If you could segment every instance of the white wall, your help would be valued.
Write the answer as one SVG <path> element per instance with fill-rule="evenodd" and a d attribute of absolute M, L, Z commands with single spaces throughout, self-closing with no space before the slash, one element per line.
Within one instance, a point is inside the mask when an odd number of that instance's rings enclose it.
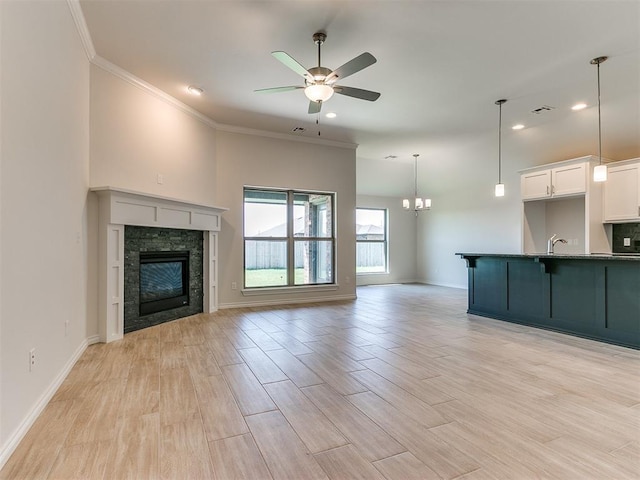
<path fill-rule="evenodd" d="M 86 256 L 87 224 L 86 203 L 89 173 L 89 63 L 66 2 L 0 2 L 1 40 L 0 97 L 1 141 L 0 215 L 3 223 L 0 232 L 0 289 L 2 296 L 0 307 L 0 419 L 0 466 L 6 458 L 67 370 L 86 345 L 87 331 L 87 260 Z M 31 348 L 36 348 L 36 367 L 29 373 L 28 354 Z"/>
<path fill-rule="evenodd" d="M 408 283 L 416 281 L 416 228 L 418 219 L 413 212 L 405 211 L 402 207 L 402 198 L 361 195 L 357 195 L 357 208 L 369 208 L 386 209 L 388 213 L 388 259 L 389 269 L 388 273 L 370 274 L 363 274 L 357 275 L 357 285 L 375 285 L 393 283 Z M 419 214 L 421 216 L 431 214 L 427 211 Z"/>
<path fill-rule="evenodd" d="M 219 247 L 220 251 L 219 270 L 219 302 L 222 308 L 246 305 L 260 305 L 332 298 L 354 298 L 355 291 L 355 148 L 351 146 L 333 146 L 329 143 L 321 144 L 298 142 L 278 138 L 217 130 L 217 192 L 219 205 L 231 209 L 224 214 Z M 243 186 L 258 186 L 336 192 L 336 223 L 337 247 L 336 278 L 339 285 L 338 290 L 294 293 L 278 295 L 243 296 L 240 289 L 243 284 Z M 231 290 L 231 282 L 237 282 L 238 290 Z"/>
<path fill-rule="evenodd" d="M 90 183 L 92 187 L 110 186 L 211 205 L 216 205 L 215 131 L 212 127 L 154 95 L 93 64 L 91 68 L 91 166 Z M 163 175 L 163 184 L 158 184 L 158 175 Z"/>

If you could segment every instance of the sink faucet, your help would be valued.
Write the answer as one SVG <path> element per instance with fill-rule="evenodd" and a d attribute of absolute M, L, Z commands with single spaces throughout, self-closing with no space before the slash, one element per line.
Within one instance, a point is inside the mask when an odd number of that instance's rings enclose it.
<path fill-rule="evenodd" d="M 547 254 L 553 254 L 554 252 L 554 248 L 555 244 L 559 242 L 565 244 L 567 244 L 567 240 L 566 240 L 562 238 L 556 238 L 558 234 L 556 233 L 548 239 L 547 246 Z"/>

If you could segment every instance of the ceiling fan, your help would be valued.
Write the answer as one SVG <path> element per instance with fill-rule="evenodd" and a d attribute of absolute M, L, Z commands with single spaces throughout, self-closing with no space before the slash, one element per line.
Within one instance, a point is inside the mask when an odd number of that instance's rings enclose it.
<path fill-rule="evenodd" d="M 318 32 L 313 35 L 313 41 L 318 47 L 318 66 L 307 70 L 298 62 L 284 51 L 274 51 L 271 55 L 305 79 L 305 86 L 287 86 L 254 90 L 258 93 L 275 93 L 303 89 L 305 94 L 310 101 L 308 113 L 312 114 L 319 113 L 323 103 L 329 99 L 335 93 L 369 101 L 375 101 L 380 97 L 380 93 L 362 89 L 337 85 L 337 82 L 377 62 L 375 57 L 367 52 L 361 54 L 334 70 L 321 66 L 321 47 L 328 36 L 323 32 Z"/>

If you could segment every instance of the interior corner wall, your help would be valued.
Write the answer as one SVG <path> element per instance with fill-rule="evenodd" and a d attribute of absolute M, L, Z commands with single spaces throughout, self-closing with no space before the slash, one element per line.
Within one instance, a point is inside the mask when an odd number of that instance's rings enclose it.
<path fill-rule="evenodd" d="M 419 189 L 432 199 L 432 209 L 419 215 L 417 229 L 417 274 L 419 282 L 457 288 L 467 288 L 467 275 L 466 262 L 455 254 L 461 252 L 519 253 L 521 241 L 521 214 L 519 178 L 518 169 L 526 167 L 525 162 L 531 157 L 516 154 L 505 141 L 503 170 L 502 175 L 506 190 L 506 196 L 498 199 L 494 195 L 494 186 L 497 181 L 497 152 L 494 132 L 487 131 L 484 136 L 460 139 L 435 147 L 427 156 L 429 174 L 426 182 L 419 185 Z"/>
<path fill-rule="evenodd" d="M 417 219 L 413 211 L 408 212 L 402 208 L 402 198 L 362 195 L 357 195 L 357 208 L 364 208 L 385 209 L 388 213 L 388 273 L 364 274 L 357 275 L 357 285 L 374 285 L 396 283 L 410 283 L 416 281 L 416 237 Z M 428 216 L 429 212 L 423 212 L 419 214 Z"/>
<path fill-rule="evenodd" d="M 219 303 L 222 308 L 303 302 L 318 300 L 355 298 L 355 208 L 356 204 L 355 185 L 355 148 L 302 142 L 249 134 L 217 130 L 217 188 L 219 205 L 231 209 L 224 213 L 219 244 Z M 241 289 L 232 290 L 231 284 L 243 285 L 244 262 L 243 256 L 243 186 L 253 186 L 336 192 L 336 280 L 339 287 L 334 291 L 307 291 L 275 295 L 243 296 Z"/>
<path fill-rule="evenodd" d="M 87 221 L 86 204 L 89 174 L 89 63 L 66 1 L 53 2 L 0 2 L 1 41 L 0 122 L 2 126 L 0 144 L 1 171 L 0 186 L 0 256 L 2 263 L 0 274 L 0 332 L 0 467 L 53 394 L 58 384 L 87 345 L 87 257 L 86 253 Z M 36 361 L 31 372 L 29 366 L 29 352 L 35 348 Z"/>
<path fill-rule="evenodd" d="M 90 183 L 92 187 L 108 186 L 210 205 L 216 205 L 215 130 L 208 124 L 134 84 L 92 63 L 91 70 L 91 158 Z"/>

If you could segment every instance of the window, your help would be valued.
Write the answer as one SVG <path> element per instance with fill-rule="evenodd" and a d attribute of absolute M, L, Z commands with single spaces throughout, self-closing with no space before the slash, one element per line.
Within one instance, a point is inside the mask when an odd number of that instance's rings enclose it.
<path fill-rule="evenodd" d="M 374 209 L 356 208 L 356 274 L 381 273 L 385 273 L 388 271 L 387 258 L 387 211 L 383 209 Z"/>
<path fill-rule="evenodd" d="M 333 222 L 334 194 L 325 193 L 244 188 L 244 287 L 249 288 L 334 284 L 334 260 L 335 242 Z"/>

